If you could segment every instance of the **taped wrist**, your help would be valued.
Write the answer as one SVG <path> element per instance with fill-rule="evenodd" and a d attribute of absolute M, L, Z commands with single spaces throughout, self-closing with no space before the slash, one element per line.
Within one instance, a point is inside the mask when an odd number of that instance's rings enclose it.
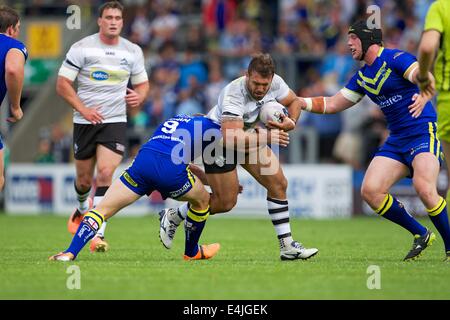
<path fill-rule="evenodd" d="M 306 106 L 305 110 L 309 112 L 316 113 L 320 113 L 325 114 L 327 109 L 325 97 L 321 96 L 322 97 L 304 98 L 306 105 Z"/>

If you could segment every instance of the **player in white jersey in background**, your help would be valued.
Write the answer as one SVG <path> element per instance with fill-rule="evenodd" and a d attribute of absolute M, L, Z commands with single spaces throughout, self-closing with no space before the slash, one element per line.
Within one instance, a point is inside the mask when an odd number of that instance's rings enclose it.
<path fill-rule="evenodd" d="M 123 25 L 123 7 L 118 1 L 111 1 L 103 4 L 99 9 L 98 23 L 99 27 L 99 32 L 84 38 L 71 46 L 59 71 L 56 87 L 57 93 L 69 103 L 74 110 L 73 120 L 74 124 L 73 139 L 76 171 L 75 188 L 79 204 L 70 218 L 68 224 L 69 232 L 75 233 L 84 214 L 93 206 L 100 202 L 111 183 L 114 172 L 121 162 L 124 153 L 126 141 L 126 107 L 138 108 L 145 99 L 149 91 L 148 77 L 145 69 L 143 53 L 140 47 L 120 36 Z M 91 243 L 91 251 L 105 251 L 109 248 L 104 238 L 106 223 L 104 223 Z M 95 169 L 97 170 L 96 183 L 96 190 L 93 205 L 89 197 Z M 73 83 L 77 79 L 78 84 L 78 92 L 74 90 Z M 130 78 L 133 89 L 127 88 Z"/>
<path fill-rule="evenodd" d="M 233 81 L 224 88 L 219 95 L 218 104 L 208 113 L 207 117 L 220 124 L 224 143 L 228 150 L 236 150 L 235 154 L 231 157 L 224 151 L 224 156 L 216 155 L 214 163 L 208 163 L 203 159 L 208 183 L 212 190 L 210 202 L 211 214 L 228 212 L 236 205 L 239 187 L 236 167 L 238 163 L 256 179 L 267 191 L 267 200 L 268 210 L 278 238 L 280 247 L 280 259 L 285 260 L 307 259 L 313 256 L 319 251 L 315 248 L 307 249 L 292 238 L 287 195 L 287 180 L 280 165 L 277 157 L 268 145 L 276 134 L 283 135 L 286 131 L 293 130 L 300 115 L 300 105 L 294 92 L 290 89 L 282 78 L 275 73 L 274 63 L 269 54 L 258 54 L 251 60 L 246 75 Z M 268 131 L 260 129 L 254 131 L 246 129 L 254 128 L 258 120 L 259 112 L 264 103 L 275 100 L 287 107 L 290 115 L 284 117 L 282 123 L 277 125 L 278 129 Z M 163 244 L 167 249 L 171 247 L 176 228 L 186 216 L 188 205 L 184 204 L 177 209 L 166 209 L 161 212 L 160 237 Z M 254 151 L 249 151 L 252 144 L 259 146 L 258 155 L 254 157 Z M 243 155 L 238 153 L 245 150 Z M 273 129 L 275 124 L 271 122 Z"/>

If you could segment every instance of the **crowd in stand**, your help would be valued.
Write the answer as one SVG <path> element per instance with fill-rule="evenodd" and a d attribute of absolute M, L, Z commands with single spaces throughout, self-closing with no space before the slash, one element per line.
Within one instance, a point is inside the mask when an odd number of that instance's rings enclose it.
<path fill-rule="evenodd" d="M 272 53 L 277 64 L 287 57 L 298 59 L 296 74 L 297 84 L 287 83 L 301 96 L 313 96 L 333 94 L 342 87 L 359 66 L 350 56 L 346 43 L 348 27 L 352 21 L 367 14 L 368 5 L 379 5 L 385 46 L 398 48 L 416 54 L 425 15 L 432 0 L 367 1 L 363 0 L 289 0 L 269 1 L 247 0 L 196 0 L 186 1 L 164 0 L 128 0 L 123 2 L 126 6 L 124 36 L 143 48 L 150 77 L 151 92 L 141 109 L 129 111 L 130 138 L 136 144 L 140 143 L 138 136 L 146 137 L 157 124 L 175 114 L 205 113 L 214 106 L 219 92 L 229 81 L 243 74 L 253 53 L 260 51 Z M 298 130 L 307 127 L 313 128 L 319 136 L 319 157 L 321 162 L 346 162 L 357 168 L 364 168 L 369 158 L 386 134 L 383 117 L 378 108 L 366 98 L 360 105 L 337 115 L 322 116 L 306 113 L 302 114 Z"/>

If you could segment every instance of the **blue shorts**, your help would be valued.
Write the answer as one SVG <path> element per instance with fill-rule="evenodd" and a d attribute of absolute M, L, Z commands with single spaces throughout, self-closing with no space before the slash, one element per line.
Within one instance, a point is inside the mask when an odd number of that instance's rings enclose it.
<path fill-rule="evenodd" d="M 4 147 L 3 142 L 1 136 L 0 137 L 0 149 L 1 151 Z"/>
<path fill-rule="evenodd" d="M 139 195 L 149 195 L 155 190 L 159 191 L 164 199 L 169 198 L 177 199 L 192 189 L 195 182 L 194 176 L 190 171 L 187 165 L 183 163 L 179 164 L 174 164 L 170 156 L 159 152 L 148 149 L 141 149 L 130 167 L 125 170 L 120 177 L 121 181 L 132 191 Z"/>
<path fill-rule="evenodd" d="M 384 156 L 398 161 L 406 165 L 410 171 L 410 177 L 413 177 L 413 170 L 412 163 L 416 155 L 425 152 L 430 152 L 434 154 L 439 161 L 440 165 L 442 165 L 443 155 L 441 145 L 437 135 L 437 128 L 436 123 L 430 122 L 426 124 L 414 129 L 414 133 L 406 136 L 397 134 L 395 135 L 389 136 L 385 143 L 381 146 L 375 156 Z"/>

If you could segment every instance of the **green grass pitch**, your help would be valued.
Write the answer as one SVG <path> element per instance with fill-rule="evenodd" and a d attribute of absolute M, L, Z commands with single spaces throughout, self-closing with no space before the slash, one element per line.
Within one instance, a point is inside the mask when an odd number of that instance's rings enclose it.
<path fill-rule="evenodd" d="M 443 244 L 439 234 L 434 245 L 427 249 L 418 261 L 404 263 L 402 259 L 412 244 L 412 235 L 393 224 L 380 218 L 357 218 L 346 220 L 312 220 L 292 219 L 293 236 L 308 246 L 316 246 L 321 250 L 317 256 L 307 261 L 280 261 L 278 254 L 278 245 L 270 219 L 245 219 L 232 217 L 210 217 L 202 236 L 202 242 L 220 242 L 222 246 L 217 256 L 207 261 L 183 261 L 184 233 L 180 228 L 171 251 L 164 249 L 158 240 L 158 219 L 155 215 L 138 218 L 115 218 L 110 221 L 106 234 L 111 247 L 110 252 L 91 254 L 86 247 L 75 262 L 67 263 L 46 261 L 49 256 L 66 248 L 71 238 L 66 229 L 66 218 L 53 216 L 6 216 L 2 214 L 0 218 L 0 299 L 223 299 L 431 299 L 450 299 L 450 263 L 443 263 L 444 253 Z M 66 284 L 71 274 L 66 271 L 70 265 L 79 266 L 81 289 L 68 289 Z M 379 267 L 381 288 L 369 290 L 367 286 L 368 278 L 374 274 L 366 272 L 371 264 Z M 420 221 L 430 227 L 428 220 Z"/>

